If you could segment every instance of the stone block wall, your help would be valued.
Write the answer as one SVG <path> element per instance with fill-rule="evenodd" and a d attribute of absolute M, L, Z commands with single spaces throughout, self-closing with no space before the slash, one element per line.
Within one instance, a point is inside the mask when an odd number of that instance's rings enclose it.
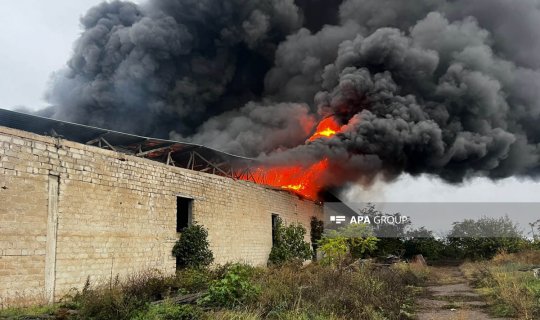
<path fill-rule="evenodd" d="M 192 219 L 208 228 L 211 247 L 217 264 L 229 262 L 244 262 L 256 265 L 265 265 L 272 246 L 271 214 L 279 214 L 286 223 L 301 222 L 308 231 L 305 239 L 309 241 L 310 217 L 315 216 L 322 220 L 322 206 L 311 201 L 300 199 L 294 194 L 251 183 L 170 166 L 153 161 L 60 139 L 42 136 L 0 126 L 0 306 L 57 300 L 73 288 L 81 288 L 88 277 L 92 281 L 107 281 L 113 276 L 122 276 L 154 268 L 168 274 L 175 273 L 175 261 L 170 252 L 178 236 L 176 232 L 177 197 L 192 198 Z"/>

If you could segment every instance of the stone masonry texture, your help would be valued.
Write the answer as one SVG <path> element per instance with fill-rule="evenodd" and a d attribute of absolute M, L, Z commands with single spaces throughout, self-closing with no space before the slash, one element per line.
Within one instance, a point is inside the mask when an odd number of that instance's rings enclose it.
<path fill-rule="evenodd" d="M 49 302 L 61 298 L 74 288 L 81 289 L 88 278 L 94 283 L 149 270 L 158 270 L 166 274 L 175 273 L 175 259 L 171 254 L 173 245 L 179 236 L 176 231 L 176 197 L 193 198 L 192 219 L 208 229 L 210 244 L 217 264 L 232 262 L 243 262 L 255 265 L 265 265 L 272 246 L 271 215 L 276 213 L 287 223 L 301 223 L 308 230 L 305 241 L 309 241 L 310 220 L 312 216 L 322 219 L 322 206 L 285 191 L 276 190 L 252 183 L 166 165 L 161 163 L 116 152 L 56 138 L 42 136 L 0 126 L 0 308 L 12 305 Z"/>

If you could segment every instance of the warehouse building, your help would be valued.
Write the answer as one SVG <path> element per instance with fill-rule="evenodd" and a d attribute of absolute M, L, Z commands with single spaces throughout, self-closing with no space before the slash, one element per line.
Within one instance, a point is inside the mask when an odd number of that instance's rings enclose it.
<path fill-rule="evenodd" d="M 81 288 L 88 277 L 93 281 L 109 280 L 111 276 L 122 276 L 154 268 L 168 274 L 175 273 L 176 261 L 171 252 L 181 228 L 195 221 L 208 229 L 209 239 L 216 263 L 243 262 L 265 266 L 272 246 L 272 220 L 279 215 L 286 223 L 297 222 L 303 224 L 309 234 L 311 217 L 322 219 L 322 207 L 320 203 L 302 198 L 290 192 L 247 181 L 254 160 L 223 153 L 203 146 L 143 137 L 43 118 L 0 109 L 0 306 L 58 300 L 73 288 Z"/>

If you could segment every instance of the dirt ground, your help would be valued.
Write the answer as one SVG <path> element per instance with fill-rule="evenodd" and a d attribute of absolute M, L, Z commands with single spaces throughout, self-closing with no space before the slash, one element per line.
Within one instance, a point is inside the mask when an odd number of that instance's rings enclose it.
<path fill-rule="evenodd" d="M 418 305 L 417 320 L 482 320 L 505 320 L 508 318 L 497 318 L 489 316 L 486 310 L 488 306 L 484 300 L 468 285 L 467 281 L 461 272 L 458 267 L 434 267 L 434 271 L 439 275 L 438 280 L 427 287 L 426 295 L 417 301 Z"/>

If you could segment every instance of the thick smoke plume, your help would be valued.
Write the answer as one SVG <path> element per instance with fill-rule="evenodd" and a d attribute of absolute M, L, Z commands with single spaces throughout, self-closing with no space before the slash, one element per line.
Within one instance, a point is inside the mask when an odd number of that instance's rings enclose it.
<path fill-rule="evenodd" d="M 536 177 L 540 168 L 540 0 L 457 0 L 453 1 L 431 0 L 408 1 L 394 0 L 297 1 L 289 0 L 150 0 L 144 5 L 115 1 L 102 4 L 90 10 L 81 20 L 84 31 L 75 48 L 67 69 L 57 73 L 49 93 L 53 117 L 147 135 L 164 136 L 201 143 L 225 151 L 259 158 L 274 164 L 310 164 L 329 159 L 328 185 L 340 185 L 347 181 L 367 180 L 379 174 L 391 179 L 403 172 L 434 174 L 454 183 L 478 174 L 494 178 L 517 176 Z M 344 128 L 334 137 L 305 143 L 317 122 L 325 116 L 334 116 Z"/>

